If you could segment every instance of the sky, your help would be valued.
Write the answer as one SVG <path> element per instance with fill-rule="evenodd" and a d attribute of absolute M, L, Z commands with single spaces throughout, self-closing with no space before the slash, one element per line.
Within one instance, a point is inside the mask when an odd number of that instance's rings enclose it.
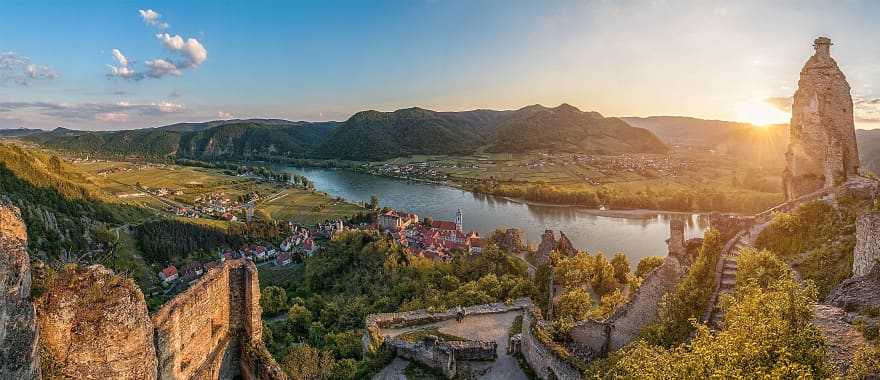
<path fill-rule="evenodd" d="M 812 53 L 812 39 L 823 34 L 833 40 L 832 53 L 852 86 L 858 128 L 880 127 L 880 1 L 527 1 L 523 0 L 329 1 L 4 1 L 0 11 L 0 128 L 67 128 L 101 130 L 153 127 L 178 122 L 253 117 L 298 120 L 344 120 L 357 111 L 372 109 L 386 111 L 416 106 L 434 110 L 515 109 L 532 104 L 555 105 L 567 103 L 608 116 L 675 115 L 738 121 L 773 122 L 786 121 L 785 104 L 795 91 L 800 69 Z"/>

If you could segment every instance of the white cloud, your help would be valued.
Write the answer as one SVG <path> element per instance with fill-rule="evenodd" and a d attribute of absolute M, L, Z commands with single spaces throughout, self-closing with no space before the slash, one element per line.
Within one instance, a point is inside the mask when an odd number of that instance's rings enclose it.
<path fill-rule="evenodd" d="M 146 24 L 162 29 L 170 28 L 170 25 L 165 22 L 160 21 L 161 15 L 157 12 L 151 9 L 144 10 L 139 10 L 139 14 Z"/>
<path fill-rule="evenodd" d="M 145 64 L 148 68 L 147 76 L 157 79 L 167 75 L 180 76 L 181 72 L 177 66 L 173 63 L 163 59 L 147 60 Z"/>
<path fill-rule="evenodd" d="M 880 98 L 866 99 L 862 97 L 855 96 L 853 100 L 854 106 L 854 117 L 856 122 L 868 122 L 873 123 L 880 122 Z"/>
<path fill-rule="evenodd" d="M 50 80 L 58 78 L 57 72 L 48 66 L 35 64 L 27 57 L 14 52 L 0 52 L 0 84 L 11 82 L 22 85 L 26 85 L 35 80 Z"/>
<path fill-rule="evenodd" d="M 114 48 L 113 50 L 112 48 L 112 53 L 114 57 L 120 65 L 124 66 L 128 66 L 129 61 L 128 60 L 121 52 L 120 50 Z"/>
<path fill-rule="evenodd" d="M 234 117 L 234 116 L 231 112 L 219 111 L 218 110 L 217 117 L 220 119 L 230 119 Z"/>
<path fill-rule="evenodd" d="M 106 113 L 101 113 L 96 115 L 94 119 L 104 122 L 117 123 L 121 123 L 128 122 L 129 118 L 127 113 L 117 112 L 108 112 Z"/>
<path fill-rule="evenodd" d="M 207 51 L 203 45 L 195 38 L 189 38 L 185 40 L 181 36 L 177 35 L 172 36 L 167 33 L 161 33 L 155 35 L 168 50 L 182 55 L 186 61 L 182 66 L 194 68 L 199 66 L 207 59 Z"/>
<path fill-rule="evenodd" d="M 112 49 L 112 54 L 115 60 L 118 62 L 119 66 L 107 65 L 111 71 L 108 75 L 108 77 L 116 77 L 133 80 L 140 80 L 144 78 L 143 74 L 136 71 L 129 66 L 130 61 L 128 59 L 119 49 Z"/>

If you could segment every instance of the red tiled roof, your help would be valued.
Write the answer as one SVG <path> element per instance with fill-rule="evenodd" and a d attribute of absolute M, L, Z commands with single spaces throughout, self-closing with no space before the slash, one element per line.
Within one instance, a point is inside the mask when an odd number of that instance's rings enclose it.
<path fill-rule="evenodd" d="M 432 221 L 432 227 L 441 230 L 458 230 L 457 225 L 453 222 L 449 221 L 435 220 L 436 221 Z"/>
<path fill-rule="evenodd" d="M 175 266 L 171 265 L 162 270 L 162 273 L 166 278 L 174 275 L 177 274 L 177 269 Z"/>

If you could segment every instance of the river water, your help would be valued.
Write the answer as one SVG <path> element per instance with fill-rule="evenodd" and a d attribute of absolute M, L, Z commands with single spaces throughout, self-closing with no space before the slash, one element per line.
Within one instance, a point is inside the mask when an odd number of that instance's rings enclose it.
<path fill-rule="evenodd" d="M 316 188 L 333 196 L 356 202 L 368 202 L 373 194 L 378 195 L 381 206 L 418 214 L 422 218 L 429 216 L 436 220 L 454 220 L 457 209 L 462 209 L 464 230 L 477 230 L 482 236 L 489 236 L 495 229 L 513 227 L 522 229 L 527 240 L 537 246 L 545 229 L 565 232 L 576 248 L 594 253 L 600 250 L 610 256 L 617 252 L 625 252 L 633 266 L 644 256 L 666 256 L 666 240 L 669 236 L 669 222 L 671 218 L 685 219 L 685 238 L 702 236 L 708 224 L 706 216 L 698 214 L 659 214 L 646 218 L 623 218 L 594 215 L 584 208 L 525 204 L 497 197 L 477 194 L 451 187 L 378 176 L 338 169 L 283 167 L 284 171 L 305 176 L 314 182 Z"/>

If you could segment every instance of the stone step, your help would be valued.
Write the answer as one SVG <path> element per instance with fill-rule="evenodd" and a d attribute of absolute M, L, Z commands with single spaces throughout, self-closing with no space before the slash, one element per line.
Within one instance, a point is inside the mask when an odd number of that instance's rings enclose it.
<path fill-rule="evenodd" d="M 724 270 L 732 269 L 734 272 L 738 268 L 738 264 L 736 260 L 725 260 L 723 267 Z"/>
<path fill-rule="evenodd" d="M 721 288 L 724 289 L 732 289 L 735 285 L 736 283 L 735 276 L 731 277 L 727 276 L 723 276 L 722 279 L 721 284 Z"/>

